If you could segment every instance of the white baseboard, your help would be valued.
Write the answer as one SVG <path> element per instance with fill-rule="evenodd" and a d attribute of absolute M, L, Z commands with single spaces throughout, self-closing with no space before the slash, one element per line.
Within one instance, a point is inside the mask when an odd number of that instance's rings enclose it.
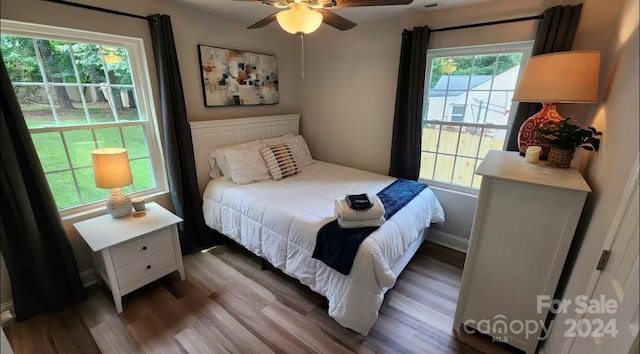
<path fill-rule="evenodd" d="M 86 288 L 97 283 L 97 278 L 95 268 L 91 268 L 84 271 L 83 271 L 79 274 L 82 281 L 84 287 Z"/>
<path fill-rule="evenodd" d="M 14 313 L 13 309 L 14 311 L 13 301 L 8 301 L 0 304 L 0 313 L 4 313 L 5 311 L 9 311 L 12 313 Z"/>
<path fill-rule="evenodd" d="M 462 252 L 466 254 L 468 248 L 468 244 L 469 240 L 465 238 L 444 232 L 440 230 L 431 229 L 427 237 L 427 240 L 446 247 Z"/>

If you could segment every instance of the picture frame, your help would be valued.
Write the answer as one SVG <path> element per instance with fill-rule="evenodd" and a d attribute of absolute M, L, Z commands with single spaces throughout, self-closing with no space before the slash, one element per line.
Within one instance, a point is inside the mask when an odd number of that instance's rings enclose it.
<path fill-rule="evenodd" d="M 277 56 L 273 55 L 223 48 L 205 45 L 198 45 L 198 50 L 201 73 L 203 96 L 205 107 L 235 106 L 264 105 L 279 104 L 278 73 Z"/>

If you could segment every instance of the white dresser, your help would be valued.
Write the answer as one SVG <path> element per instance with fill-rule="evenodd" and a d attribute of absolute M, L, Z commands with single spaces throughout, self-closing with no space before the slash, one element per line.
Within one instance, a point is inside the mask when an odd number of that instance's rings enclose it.
<path fill-rule="evenodd" d="M 591 190 L 578 170 L 546 167 L 542 161 L 535 164 L 527 163 L 517 152 L 490 151 L 475 173 L 483 177 L 476 209 L 454 322 L 454 329 L 470 331 L 476 330 L 530 353 L 534 353 L 548 312 L 547 307 L 538 312 L 538 296 L 553 296 L 587 195 Z M 521 330 L 520 323 L 530 326 Z M 469 327 L 460 327 L 463 323 Z M 537 323 L 537 330 L 532 321 Z"/>
<path fill-rule="evenodd" d="M 143 215 L 141 212 L 125 217 L 115 218 L 108 214 L 73 224 L 74 226 L 93 251 L 96 268 L 100 277 L 104 280 L 111 290 L 118 314 L 123 311 L 121 297 L 159 278 L 177 270 L 184 281 L 184 271 L 176 224 L 183 220 L 155 203 L 148 203 Z"/>

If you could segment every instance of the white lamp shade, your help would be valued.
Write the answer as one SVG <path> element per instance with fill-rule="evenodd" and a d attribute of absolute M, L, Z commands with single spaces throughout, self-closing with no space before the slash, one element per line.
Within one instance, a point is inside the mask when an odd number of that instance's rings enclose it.
<path fill-rule="evenodd" d="M 126 149 L 120 148 L 104 148 L 91 151 L 95 183 L 96 187 L 103 188 L 120 188 L 132 184 L 133 181 L 128 156 Z"/>
<path fill-rule="evenodd" d="M 319 28 L 322 23 L 323 18 L 322 14 L 319 13 L 310 9 L 308 4 L 297 2 L 292 4 L 291 9 L 280 11 L 276 16 L 277 21 L 281 28 L 287 32 L 294 34 L 308 34 L 313 32 Z"/>
<path fill-rule="evenodd" d="M 568 51 L 534 56 L 530 58 L 513 96 L 512 101 L 533 102 L 578 103 L 592 103 L 597 102 L 598 96 L 600 55 L 599 51 Z"/>

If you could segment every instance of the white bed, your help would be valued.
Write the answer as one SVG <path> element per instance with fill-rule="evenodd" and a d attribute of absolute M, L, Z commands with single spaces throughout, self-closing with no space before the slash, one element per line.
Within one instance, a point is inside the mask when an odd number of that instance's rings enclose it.
<path fill-rule="evenodd" d="M 397 277 L 418 249 L 430 224 L 444 221 L 444 212 L 430 188 L 424 190 L 363 242 L 359 249 L 350 274 L 344 275 L 334 270 L 318 260 L 312 258 L 317 233 L 320 227 L 334 219 L 333 212 L 334 199 L 349 193 L 377 193 L 396 179 L 390 177 L 319 161 L 302 169 L 300 174 L 279 181 L 269 180 L 243 185 L 238 185 L 223 179 L 209 180 L 203 195 L 203 208 L 206 224 L 240 244 L 325 297 L 329 300 L 329 315 L 343 326 L 366 335 L 376 320 L 385 291 L 394 285 Z M 203 161 L 198 161 L 198 154 L 202 148 L 203 134 L 192 127 L 197 168 L 201 170 Z M 272 124 L 274 117 L 247 120 L 252 124 Z M 241 130 L 245 129 L 241 118 L 227 121 Z M 297 125 L 292 123 L 293 129 L 287 132 L 297 133 Z M 272 137 L 269 133 L 261 137 Z"/>

